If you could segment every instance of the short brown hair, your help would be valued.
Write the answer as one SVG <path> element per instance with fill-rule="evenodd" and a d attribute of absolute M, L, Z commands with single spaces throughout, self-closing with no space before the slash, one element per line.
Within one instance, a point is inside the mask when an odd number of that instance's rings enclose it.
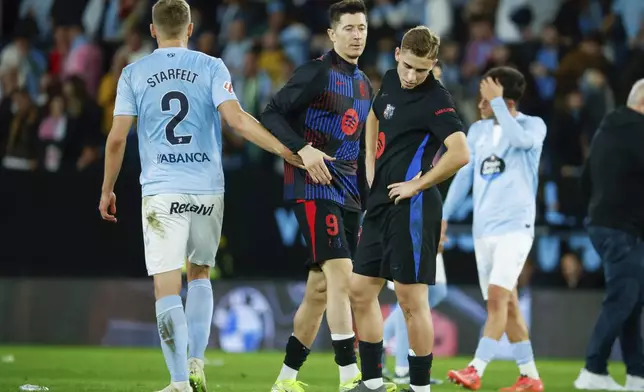
<path fill-rule="evenodd" d="M 367 10 L 365 5 L 362 0 L 342 0 L 331 5 L 328 12 L 329 12 L 330 25 L 332 29 L 339 23 L 341 16 L 347 14 L 357 14 L 361 13 L 367 15 Z"/>
<path fill-rule="evenodd" d="M 489 77 L 498 82 L 503 88 L 503 97 L 510 100 L 519 101 L 523 95 L 526 87 L 526 81 L 524 76 L 521 72 L 514 68 L 506 66 L 492 68 L 483 75 L 483 79 L 484 79 Z"/>
<path fill-rule="evenodd" d="M 401 50 L 409 50 L 416 56 L 421 57 L 425 57 L 433 59 L 437 58 L 440 45 L 440 37 L 432 31 L 427 26 L 418 26 L 407 31 L 403 37 L 401 45 Z"/>
<path fill-rule="evenodd" d="M 191 16 L 190 7 L 185 0 L 158 0 L 152 10 L 152 21 L 155 26 L 165 38 L 175 38 L 180 36 L 191 22 Z"/>

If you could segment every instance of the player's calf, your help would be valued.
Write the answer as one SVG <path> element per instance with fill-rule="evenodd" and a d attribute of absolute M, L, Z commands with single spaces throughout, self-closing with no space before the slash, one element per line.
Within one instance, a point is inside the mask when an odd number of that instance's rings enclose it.
<path fill-rule="evenodd" d="M 524 386 L 527 385 L 537 387 L 540 383 L 532 383 L 532 380 L 539 380 L 540 378 L 534 359 L 534 355 L 530 339 L 529 338 L 528 329 L 519 307 L 518 295 L 517 295 L 516 288 L 508 304 L 508 316 L 506 329 L 506 333 L 512 345 L 514 356 L 520 371 L 520 375 L 529 378 L 529 380 L 524 380 L 520 378 L 517 383 Z"/>
<path fill-rule="evenodd" d="M 310 352 L 310 348 L 319 329 L 326 306 L 326 281 L 324 275 L 321 271 L 311 270 L 308 276 L 304 298 L 298 309 L 294 318 L 294 332 L 287 342 L 286 353 L 282 368 L 273 389 L 277 391 L 296 391 L 304 385 L 296 382 L 298 372 L 305 361 Z"/>
<path fill-rule="evenodd" d="M 155 305 L 156 309 L 157 323 L 162 348 L 168 369 L 171 375 L 172 387 L 179 391 L 189 390 L 188 360 L 187 356 L 188 344 L 188 328 L 182 300 L 179 294 L 181 287 L 181 269 L 171 271 L 154 275 L 154 283 L 157 300 Z"/>
<path fill-rule="evenodd" d="M 395 282 L 396 295 L 406 321 L 410 351 L 408 359 L 409 367 L 410 387 L 412 391 L 419 392 L 430 391 L 430 375 L 433 358 L 433 354 L 434 332 L 428 300 L 428 286 L 422 283 L 408 284 L 403 284 L 399 282 Z"/>
<path fill-rule="evenodd" d="M 381 362 L 383 351 L 383 323 L 382 314 L 378 300 L 378 296 L 384 284 L 384 279 L 353 274 L 351 281 L 351 303 L 355 318 L 356 327 L 360 338 L 359 349 L 361 359 L 362 379 L 365 387 L 370 390 L 377 390 L 383 387 L 382 370 Z"/>
<path fill-rule="evenodd" d="M 322 267 L 327 284 L 327 290 L 326 315 L 332 337 L 332 342 L 335 354 L 335 362 L 339 365 L 340 385 L 350 383 L 360 378 L 354 347 L 355 343 L 355 337 L 351 315 L 350 290 L 350 282 L 353 266 L 351 259 L 333 259 L 325 262 Z"/>

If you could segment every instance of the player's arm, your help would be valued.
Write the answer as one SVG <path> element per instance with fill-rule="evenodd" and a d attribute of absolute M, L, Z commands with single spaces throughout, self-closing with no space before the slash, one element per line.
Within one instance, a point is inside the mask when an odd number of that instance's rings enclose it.
<path fill-rule="evenodd" d="M 103 219 L 113 222 L 117 221 L 115 216 L 116 210 L 116 197 L 113 190 L 122 166 L 123 159 L 126 146 L 127 137 L 136 117 L 138 113 L 133 90 L 130 82 L 129 73 L 126 68 L 122 73 L 118 81 L 113 123 L 106 142 L 104 178 L 101 193 L 101 199 L 99 207 Z"/>
<path fill-rule="evenodd" d="M 544 140 L 546 135 L 546 125 L 540 118 L 533 118 L 526 123 L 526 128 L 523 127 L 510 112 L 505 102 L 502 97 L 498 97 L 491 100 L 490 103 L 492 109 L 499 124 L 503 130 L 503 135 L 508 139 L 511 146 L 520 149 L 532 149 L 542 146 Z"/>
<path fill-rule="evenodd" d="M 441 157 L 435 166 L 429 171 L 420 177 L 420 181 L 421 191 L 425 190 L 442 182 L 454 175 L 463 167 L 469 163 L 470 159 L 470 154 L 465 133 L 461 131 L 457 131 L 448 136 L 444 141 L 447 151 Z"/>
<path fill-rule="evenodd" d="M 372 185 L 375 173 L 375 165 L 377 150 L 377 146 L 379 127 L 379 122 L 372 107 L 367 118 L 365 134 L 365 170 L 368 184 L 370 188 Z"/>
<path fill-rule="evenodd" d="M 243 110 L 240 105 L 233 89 L 230 74 L 223 62 L 220 60 L 213 65 L 211 90 L 213 104 L 217 109 L 224 121 L 241 136 L 252 143 L 267 151 L 283 158 L 295 166 L 302 167 L 301 160 L 285 146 L 265 129 L 255 118 Z"/>
<path fill-rule="evenodd" d="M 296 153 L 301 157 L 306 169 L 313 180 L 318 183 L 329 184 L 332 178 L 325 161 L 335 160 L 323 152 L 313 147 L 291 127 L 287 117 L 308 107 L 324 90 L 328 79 L 326 66 L 320 61 L 309 61 L 297 69 L 285 86 L 276 93 L 267 106 L 261 117 L 262 124 L 292 151 Z"/>
<path fill-rule="evenodd" d="M 297 112 L 309 106 L 318 95 L 324 90 L 326 82 L 325 65 L 320 61 L 310 61 L 297 69 L 284 87 L 274 95 L 266 107 L 260 118 L 262 124 L 292 151 L 297 153 L 308 145 L 303 136 L 298 134 L 291 126 L 288 119 L 293 112 Z"/>
<path fill-rule="evenodd" d="M 469 162 L 459 170 L 450 185 L 443 207 L 443 220 L 448 221 L 457 209 L 465 200 L 473 184 L 474 168 L 474 158 L 475 138 L 477 134 L 475 129 L 477 125 L 472 125 L 467 136 L 468 148 L 470 153 Z"/>
<path fill-rule="evenodd" d="M 228 100 L 223 102 L 218 106 L 218 110 L 225 122 L 242 137 L 247 140 L 265 150 L 281 157 L 293 165 L 304 168 L 301 160 L 298 155 L 293 153 L 268 131 L 252 116 L 243 110 L 237 100 Z"/>
<path fill-rule="evenodd" d="M 418 193 L 438 184 L 454 175 L 459 169 L 468 164 L 470 160 L 470 153 L 462 122 L 456 113 L 450 94 L 445 91 L 432 97 L 433 108 L 429 113 L 427 126 L 432 134 L 442 140 L 447 149 L 433 168 L 421 176 L 420 175 L 409 181 L 389 185 L 389 196 L 397 204 L 400 200 L 412 197 Z"/>
<path fill-rule="evenodd" d="M 122 165 L 126 145 L 127 137 L 136 117 L 129 115 L 118 115 L 114 117 L 112 127 L 107 139 L 105 151 L 105 166 L 104 179 L 102 188 L 102 192 L 112 192 L 113 190 Z"/>

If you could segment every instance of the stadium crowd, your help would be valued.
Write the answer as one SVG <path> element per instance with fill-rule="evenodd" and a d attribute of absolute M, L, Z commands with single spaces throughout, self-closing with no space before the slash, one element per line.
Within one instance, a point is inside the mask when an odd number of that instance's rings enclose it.
<path fill-rule="evenodd" d="M 553 208 L 565 216 L 585 217 L 585 206 L 579 202 L 578 179 L 593 135 L 605 113 L 624 102 L 631 85 L 644 75 L 644 0 L 375 0 L 369 1 L 369 34 L 367 48 L 359 64 L 377 89 L 384 71 L 394 66 L 393 51 L 405 29 L 424 23 L 443 37 L 436 73 L 453 96 L 466 125 L 477 120 L 479 76 L 494 66 L 513 65 L 523 72 L 529 80 L 521 111 L 544 118 L 549 127 L 541 165 L 542 183 L 555 183 L 559 194 Z M 6 170 L 81 171 L 91 165 L 101 165 L 103 144 L 111 126 L 117 82 L 122 68 L 156 49 L 149 32 L 151 0 L 19 0 L 3 3 L 0 44 L 0 165 Z M 253 1 L 247 0 L 191 0 L 195 30 L 191 43 L 192 48 L 223 59 L 232 73 L 234 86 L 243 108 L 257 118 L 274 92 L 283 86 L 296 66 L 331 49 L 326 33 L 328 22 L 326 13 L 330 0 Z M 255 164 L 276 167 L 274 159 L 225 128 L 223 145 L 225 169 Z M 564 251 L 557 285 L 572 287 L 597 287 L 602 278 L 585 274 L 578 254 Z M 138 165 L 136 138 L 131 136 L 128 165 Z M 548 203 L 547 191 L 540 192 L 541 206 Z M 531 274 L 530 262 L 524 274 Z"/>

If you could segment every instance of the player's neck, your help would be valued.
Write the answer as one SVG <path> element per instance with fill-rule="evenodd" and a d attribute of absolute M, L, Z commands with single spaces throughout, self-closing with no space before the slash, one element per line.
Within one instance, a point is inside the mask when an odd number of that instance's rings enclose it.
<path fill-rule="evenodd" d="M 356 65 L 358 64 L 358 58 L 353 58 L 355 59 L 350 58 L 345 54 L 341 52 L 334 48 L 335 53 L 340 57 L 347 62 L 351 64 Z"/>
<path fill-rule="evenodd" d="M 162 49 L 165 48 L 187 48 L 187 42 L 184 41 L 179 39 L 174 39 L 176 40 L 169 40 L 157 41 L 158 45 L 158 48 Z"/>

